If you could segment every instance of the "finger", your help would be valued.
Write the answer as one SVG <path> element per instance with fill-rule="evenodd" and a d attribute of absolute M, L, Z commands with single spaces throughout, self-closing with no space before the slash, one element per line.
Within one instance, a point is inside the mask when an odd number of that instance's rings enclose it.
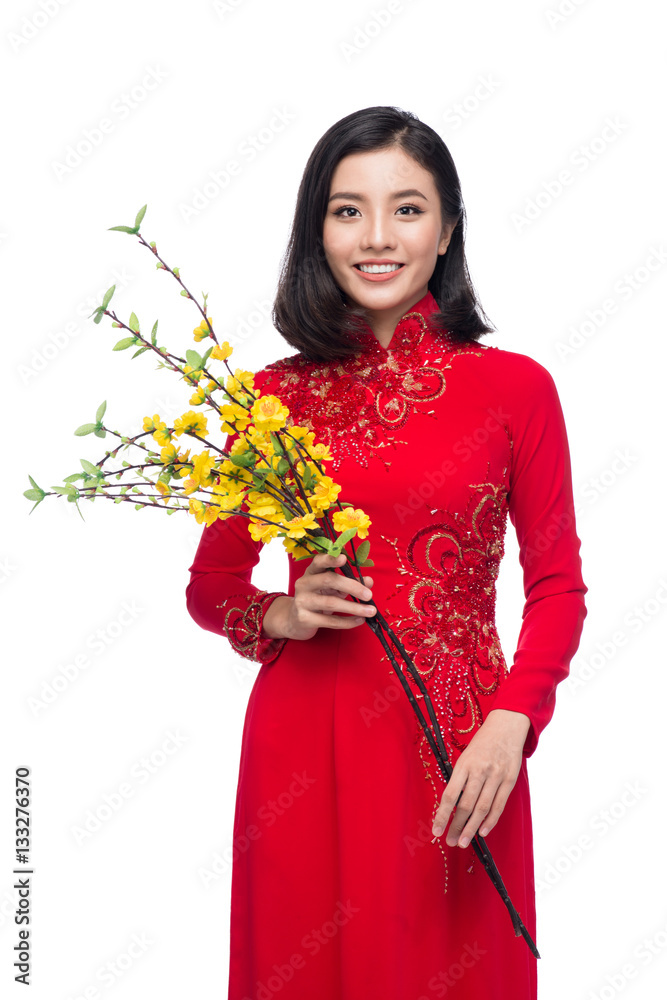
<path fill-rule="evenodd" d="M 487 815 L 483 820 L 480 829 L 480 835 L 484 837 L 495 827 L 503 812 L 514 783 L 508 782 L 501 785 L 497 792 L 491 807 Z"/>
<path fill-rule="evenodd" d="M 453 830 L 453 823 L 447 838 L 447 843 L 451 846 L 457 845 L 463 848 L 467 847 L 477 832 L 480 824 L 488 814 L 494 800 L 493 788 L 489 791 L 485 785 L 474 807 L 467 820 L 460 830 Z"/>
<path fill-rule="evenodd" d="M 441 801 L 433 821 L 432 833 L 437 837 L 441 835 L 444 831 L 450 816 L 456 805 L 457 801 L 463 790 L 467 777 L 466 773 L 460 770 L 458 774 L 456 766 L 441 798 Z"/>
<path fill-rule="evenodd" d="M 469 779 L 460 800 L 457 804 L 451 824 L 447 833 L 446 842 L 449 846 L 455 846 L 461 835 L 462 830 L 470 818 L 475 808 L 478 798 L 483 786 L 480 780 Z"/>

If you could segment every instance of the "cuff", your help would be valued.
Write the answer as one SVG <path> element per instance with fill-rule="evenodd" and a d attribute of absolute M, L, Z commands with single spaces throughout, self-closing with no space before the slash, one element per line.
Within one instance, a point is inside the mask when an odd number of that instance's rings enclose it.
<path fill-rule="evenodd" d="M 223 625 L 225 633 L 233 649 L 242 656 L 256 662 L 269 663 L 276 659 L 287 642 L 287 638 L 274 638 L 266 636 L 262 627 L 264 617 L 273 600 L 279 596 L 290 596 L 283 592 L 268 592 L 260 590 L 255 592 L 235 595 L 227 599 L 224 605 L 217 605 L 226 609 Z"/>

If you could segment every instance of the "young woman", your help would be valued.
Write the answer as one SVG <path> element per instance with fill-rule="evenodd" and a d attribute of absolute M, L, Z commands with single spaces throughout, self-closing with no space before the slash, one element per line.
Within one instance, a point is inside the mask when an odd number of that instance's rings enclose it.
<path fill-rule="evenodd" d="M 296 353 L 270 364 L 255 376 L 255 393 L 276 395 L 289 409 L 291 423 L 308 426 L 332 453 L 325 471 L 342 487 L 340 497 L 369 514 L 372 568 L 363 585 L 337 571 L 346 556 L 290 560 L 286 591 L 265 593 L 250 582 L 263 543 L 251 541 L 247 520 L 238 514 L 204 528 L 186 593 L 190 614 L 202 627 L 226 637 L 236 653 L 261 663 L 245 717 L 234 828 L 237 851 L 232 877 L 230 1000 L 425 1000 L 452 995 L 459 1000 L 535 1000 L 537 960 L 513 930 L 507 910 L 469 844 L 476 831 L 486 838 L 514 905 L 536 938 L 531 816 L 526 761 L 554 710 L 555 692 L 578 645 L 586 612 L 565 425 L 555 383 L 546 369 L 529 357 L 478 342 L 490 331 L 469 279 L 464 250 L 465 212 L 456 168 L 442 138 L 411 114 L 392 107 L 373 107 L 348 115 L 328 130 L 316 145 L 304 171 L 273 313 L 274 324 Z M 376 608 L 355 602 L 372 598 L 409 651 L 431 695 L 455 771 L 446 785 L 392 665 L 365 621 Z M 517 533 L 526 599 L 517 651 L 508 670 L 495 627 L 495 587 L 508 515 Z"/>

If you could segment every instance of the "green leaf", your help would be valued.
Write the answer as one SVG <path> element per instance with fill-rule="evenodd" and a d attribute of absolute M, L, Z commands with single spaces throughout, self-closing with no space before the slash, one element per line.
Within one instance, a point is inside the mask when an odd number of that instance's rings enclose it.
<path fill-rule="evenodd" d="M 275 453 L 281 456 L 285 454 L 285 450 L 282 443 L 279 438 L 278 435 L 270 431 L 270 439 L 273 445 Z"/>
<path fill-rule="evenodd" d="M 367 557 L 370 549 L 370 540 L 366 539 L 360 543 L 356 550 L 356 555 L 357 561 L 361 564 L 365 563 Z"/>
<path fill-rule="evenodd" d="M 331 551 L 332 554 L 339 555 L 343 547 L 351 538 L 355 536 L 357 532 L 357 527 L 347 529 L 341 534 L 333 545 Z"/>
<path fill-rule="evenodd" d="M 212 351 L 214 345 L 211 345 L 206 352 L 202 357 L 202 368 L 206 363 Z"/>
<path fill-rule="evenodd" d="M 136 333 L 140 333 L 140 328 L 139 321 L 135 313 L 131 312 L 129 320 L 129 326 L 132 331 Z"/>
<path fill-rule="evenodd" d="M 97 466 L 85 459 L 80 459 L 80 462 L 84 471 L 97 478 L 100 476 L 102 470 Z"/>
<path fill-rule="evenodd" d="M 114 503 L 118 503 L 123 501 L 123 498 L 119 496 L 118 495 L 115 499 L 114 497 Z"/>
<path fill-rule="evenodd" d="M 84 436 L 88 434 L 92 433 L 96 430 L 97 424 L 93 423 L 86 423 L 77 428 L 74 433 L 77 436 Z"/>
<path fill-rule="evenodd" d="M 71 484 L 66 487 L 61 487 L 55 486 L 51 488 L 56 492 L 61 495 L 70 496 L 78 496 L 78 490 L 74 487 Z"/>
<path fill-rule="evenodd" d="M 191 349 L 186 351 L 186 356 L 187 362 L 193 369 L 197 370 L 203 367 L 203 361 L 201 357 L 197 351 Z"/>
<path fill-rule="evenodd" d="M 189 293 L 184 289 L 182 289 L 180 293 L 182 295 L 180 296 L 189 297 Z"/>
<path fill-rule="evenodd" d="M 45 494 L 41 490 L 37 489 L 30 489 L 23 492 L 23 495 L 29 500 L 38 502 L 42 500 Z"/>
<path fill-rule="evenodd" d="M 100 309 L 105 310 L 109 303 L 114 293 L 115 289 L 115 284 L 109 288 L 105 294 Z"/>
<path fill-rule="evenodd" d="M 95 317 L 93 321 L 95 324 L 99 324 L 104 314 L 104 310 L 101 306 L 94 312 L 96 313 Z"/>
<path fill-rule="evenodd" d="M 158 321 L 156 320 L 152 329 L 151 336 L 151 342 L 153 346 L 157 346 L 157 339 L 156 337 L 158 325 Z"/>
<path fill-rule="evenodd" d="M 96 437 L 105 438 L 106 436 L 106 431 L 104 428 L 100 427 L 96 427 L 95 431 L 94 432 Z"/>
<path fill-rule="evenodd" d="M 367 560 L 362 564 L 364 568 L 369 567 L 374 567 L 375 564 L 373 560 Z"/>
<path fill-rule="evenodd" d="M 138 232 L 138 230 L 143 219 L 146 213 L 147 205 L 144 205 L 139 211 L 136 216 L 135 221 L 135 228 Z"/>
<path fill-rule="evenodd" d="M 40 488 L 33 478 L 29 475 L 29 478 L 31 483 L 36 489 L 40 489 Z"/>
<path fill-rule="evenodd" d="M 289 463 L 285 457 L 279 459 L 276 471 L 279 476 L 284 475 L 288 471 L 290 467 Z"/>
<path fill-rule="evenodd" d="M 135 510 L 139 510 L 143 508 L 144 506 L 145 505 L 141 503 L 137 503 L 136 505 L 135 503 Z"/>
<path fill-rule="evenodd" d="M 62 480 L 66 483 L 74 482 L 79 479 L 83 480 L 85 477 L 83 473 L 75 473 Z"/>
<path fill-rule="evenodd" d="M 180 271 L 179 267 L 175 267 L 171 269 L 173 273 L 177 278 L 180 278 Z"/>
<path fill-rule="evenodd" d="M 125 226 L 115 226 L 113 227 L 109 227 L 108 231 L 119 231 L 132 234 L 136 233 L 137 229 Z"/>
<path fill-rule="evenodd" d="M 132 355 L 132 359 L 136 358 L 138 356 L 142 353 L 148 350 L 150 350 L 150 346 L 142 346 Z"/>
<path fill-rule="evenodd" d="M 126 349 L 136 344 L 137 342 L 136 338 L 133 336 L 123 338 L 116 343 L 112 350 L 114 351 L 118 351 Z"/>
<path fill-rule="evenodd" d="M 98 408 L 96 415 L 96 419 L 98 422 L 101 421 L 106 411 L 107 404 L 105 400 Z"/>

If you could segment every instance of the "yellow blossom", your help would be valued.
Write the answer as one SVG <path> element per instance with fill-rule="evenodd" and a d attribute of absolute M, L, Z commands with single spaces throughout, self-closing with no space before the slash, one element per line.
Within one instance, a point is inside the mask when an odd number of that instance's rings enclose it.
<path fill-rule="evenodd" d="M 328 445 L 320 442 L 307 448 L 309 456 L 321 463 L 325 461 L 332 461 L 332 456 Z"/>
<path fill-rule="evenodd" d="M 204 415 L 191 410 L 185 413 L 174 421 L 174 432 L 178 435 L 191 431 L 200 436 L 205 436 L 207 432 L 207 419 Z"/>
<path fill-rule="evenodd" d="M 251 520 L 249 524 L 249 531 L 254 541 L 261 541 L 266 543 L 277 536 L 280 526 L 272 524 L 268 524 Z"/>
<path fill-rule="evenodd" d="M 167 485 L 167 484 L 161 481 L 157 481 L 155 485 L 157 490 L 162 496 L 167 498 L 167 502 L 171 495 L 171 491 Z"/>
<path fill-rule="evenodd" d="M 278 397 L 271 395 L 266 396 L 260 396 L 253 404 L 251 408 L 251 413 L 254 418 L 256 426 L 261 430 L 266 431 L 277 431 L 284 427 L 290 410 L 282 404 Z"/>
<path fill-rule="evenodd" d="M 193 331 L 195 341 L 199 341 L 211 335 L 206 319 L 203 319 L 202 322 Z M 208 320 L 212 328 L 212 317 L 208 316 Z"/>
<path fill-rule="evenodd" d="M 143 422 L 143 430 L 146 432 L 152 432 L 155 428 L 154 420 L 155 418 L 159 419 L 157 413 L 152 420 L 149 416 L 144 417 Z"/>
<path fill-rule="evenodd" d="M 171 433 L 167 428 L 166 423 L 161 420 L 158 414 L 154 414 L 153 420 L 155 429 L 152 436 L 158 445 L 165 446 L 171 442 Z"/>
<path fill-rule="evenodd" d="M 254 372 L 236 368 L 233 375 L 228 376 L 225 383 L 225 388 L 230 395 L 236 396 L 254 389 Z"/>
<path fill-rule="evenodd" d="M 211 524 L 218 518 L 218 511 L 215 506 L 202 504 L 202 502 L 194 498 L 190 498 L 189 505 L 189 512 L 193 514 L 198 524 L 206 523 L 207 526 Z"/>
<path fill-rule="evenodd" d="M 210 357 L 217 360 L 225 360 L 231 356 L 233 349 L 226 340 L 222 344 L 214 346 L 211 352 Z"/>
<path fill-rule="evenodd" d="M 334 512 L 332 518 L 335 531 L 340 534 L 349 529 L 355 527 L 357 528 L 357 537 L 362 540 L 366 538 L 368 534 L 368 530 L 372 522 L 366 514 L 360 509 L 356 509 L 349 507 Z"/>
<path fill-rule="evenodd" d="M 203 452 L 193 457 L 193 466 L 191 474 L 191 478 L 203 487 L 211 485 L 213 478 L 211 475 L 211 470 L 215 463 L 216 459 L 210 455 L 207 448 Z"/>
<path fill-rule="evenodd" d="M 284 528 L 287 532 L 288 537 L 296 539 L 302 538 L 306 535 L 307 530 L 316 526 L 316 514 L 312 511 L 301 516 L 297 516 L 288 521 L 284 519 L 282 523 Z"/>
<path fill-rule="evenodd" d="M 160 458 L 163 465 L 172 464 L 178 456 L 178 451 L 174 444 L 170 443 L 161 449 Z"/>
<path fill-rule="evenodd" d="M 221 428 L 224 433 L 235 433 L 236 431 L 243 432 L 247 427 L 251 420 L 248 411 L 234 403 L 227 403 L 220 406 Z"/>
<path fill-rule="evenodd" d="M 204 403 L 206 399 L 206 391 L 203 386 L 198 386 L 197 390 L 193 394 L 188 401 L 192 405 L 200 405 Z"/>
<path fill-rule="evenodd" d="M 321 511 L 327 509 L 336 502 L 341 486 L 337 484 L 328 476 L 323 476 L 310 491 L 311 506 L 316 506 Z"/>
<path fill-rule="evenodd" d="M 283 537 L 283 545 L 287 552 L 290 553 L 295 560 L 312 557 L 314 553 L 305 548 L 297 539 L 287 537 Z"/>

